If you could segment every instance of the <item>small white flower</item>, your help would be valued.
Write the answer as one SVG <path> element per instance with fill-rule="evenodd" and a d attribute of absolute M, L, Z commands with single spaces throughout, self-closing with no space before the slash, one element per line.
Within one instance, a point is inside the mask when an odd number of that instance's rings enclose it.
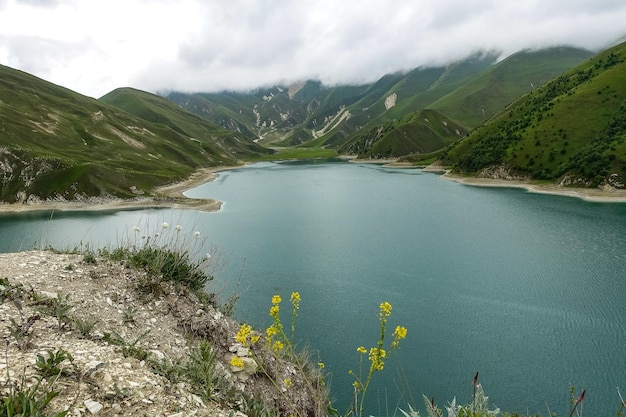
<path fill-rule="evenodd" d="M 140 230 L 141 229 L 137 226 L 134 226 L 133 229 L 134 232 L 139 232 Z"/>
<path fill-rule="evenodd" d="M 207 253 L 205 257 L 205 260 L 210 260 L 211 258 L 211 254 L 209 253 Z"/>
<path fill-rule="evenodd" d="M 169 224 L 167 222 L 163 222 L 162 227 L 164 229 L 165 229 L 169 228 Z"/>
<path fill-rule="evenodd" d="M 182 226 L 180 225 L 176 225 L 175 228 L 176 231 L 179 232 L 182 230 Z"/>
<path fill-rule="evenodd" d="M 197 240 L 200 236 L 200 232 L 199 231 L 195 231 L 194 234 L 194 236 Z"/>

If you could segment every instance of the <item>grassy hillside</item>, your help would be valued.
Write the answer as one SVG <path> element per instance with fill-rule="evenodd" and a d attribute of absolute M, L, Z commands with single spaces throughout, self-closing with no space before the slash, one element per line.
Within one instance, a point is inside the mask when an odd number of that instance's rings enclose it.
<path fill-rule="evenodd" d="M 209 154 L 231 159 L 243 158 L 256 153 L 265 154 L 271 152 L 236 133 L 222 128 L 202 118 L 184 110 L 162 97 L 142 91 L 129 88 L 119 88 L 100 98 L 100 101 L 114 106 L 151 123 L 164 134 L 171 132 L 175 132 L 194 141 L 199 141 Z"/>
<path fill-rule="evenodd" d="M 142 193 L 148 193 L 156 186 L 184 178 L 199 167 L 235 163 L 240 155 L 246 152 L 247 141 L 235 137 L 232 132 L 216 128 L 207 123 L 204 128 L 199 124 L 188 131 L 177 125 L 179 115 L 156 107 L 145 109 L 141 119 L 122 110 L 8 67 L 0 66 L 0 172 L 2 179 L 0 186 L 0 201 L 11 202 L 44 199 L 77 199 L 92 196 L 113 196 L 127 197 Z"/>
<path fill-rule="evenodd" d="M 455 142 L 467 133 L 464 127 L 441 114 L 433 110 L 424 110 L 412 113 L 397 121 L 390 122 L 383 126 L 373 128 L 365 134 L 359 135 L 355 140 L 351 141 L 340 149 L 341 153 L 348 154 L 355 154 L 362 158 L 369 158 L 376 159 L 397 157 L 416 153 L 423 154 L 439 150 Z"/>
<path fill-rule="evenodd" d="M 483 72 L 478 76 L 452 92 L 432 103 L 428 107 L 439 111 L 454 119 L 459 121 L 469 128 L 474 128 L 495 114 L 518 97 L 540 86 L 592 56 L 591 52 L 577 48 L 565 47 L 559 47 L 533 51 L 522 51 L 512 55 Z"/>
<path fill-rule="evenodd" d="M 592 54 L 579 49 L 565 47 L 531 52 L 527 51 L 516 54 L 496 64 L 497 54 L 480 54 L 449 66 L 419 92 L 405 98 L 370 122 L 361 130 L 351 135 L 340 148 L 340 152 L 352 153 L 356 150 L 359 156 L 376 158 L 399 157 L 412 153 L 426 154 L 441 149 L 457 140 L 473 127 L 534 86 L 533 79 L 538 85 L 570 68 Z M 435 129 L 423 120 L 435 117 L 422 116 L 424 108 L 436 111 L 452 129 Z M 414 116 L 406 111 L 420 108 Z M 431 68 L 430 75 L 435 74 Z M 486 112 L 485 107 L 492 109 Z"/>
<path fill-rule="evenodd" d="M 606 183 L 623 188 L 626 163 L 626 43 L 622 43 L 579 65 L 538 89 L 520 98 L 445 154 L 445 159 L 454 165 L 457 171 L 493 176 L 496 171 L 520 177 L 554 181 L 582 186 L 595 186 Z"/>

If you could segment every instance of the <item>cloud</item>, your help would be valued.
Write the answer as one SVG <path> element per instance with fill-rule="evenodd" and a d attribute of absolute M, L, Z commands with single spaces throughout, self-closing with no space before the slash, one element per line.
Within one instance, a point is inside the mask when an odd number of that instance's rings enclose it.
<path fill-rule="evenodd" d="M 610 46 L 626 35 L 626 5 L 623 1 L 607 0 L 496 1 L 492 0 L 311 0 L 307 1 L 273 0 L 256 1 L 240 0 L 111 0 L 107 2 L 87 2 L 76 0 L 0 0 L 0 62 L 25 70 L 88 95 L 99 96 L 116 87 L 129 85 L 151 91 L 170 90 L 205 91 L 250 89 L 260 86 L 314 78 L 329 84 L 371 82 L 387 73 L 458 60 L 478 50 L 498 50 L 507 55 L 521 49 L 567 44 L 595 50 Z"/>

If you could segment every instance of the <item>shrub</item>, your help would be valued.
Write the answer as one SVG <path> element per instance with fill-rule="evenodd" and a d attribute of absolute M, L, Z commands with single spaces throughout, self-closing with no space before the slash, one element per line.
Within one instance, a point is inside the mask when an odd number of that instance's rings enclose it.
<path fill-rule="evenodd" d="M 128 267 L 140 268 L 146 272 L 145 278 L 138 283 L 138 289 L 143 293 L 159 295 L 165 291 L 161 283 L 171 283 L 178 289 L 185 289 L 195 293 L 203 302 L 214 303 L 214 296 L 209 294 L 205 290 L 206 284 L 214 278 L 211 273 L 216 269 L 217 265 L 210 254 L 200 255 L 204 243 L 197 231 L 190 236 L 183 234 L 183 229 L 181 225 L 176 225 L 171 233 L 169 223 L 163 222 L 159 231 L 146 235 L 140 233 L 140 229 L 137 225 L 133 229 L 134 235 L 127 242 L 110 251 L 102 250 L 100 254 L 116 261 L 125 262 Z"/>

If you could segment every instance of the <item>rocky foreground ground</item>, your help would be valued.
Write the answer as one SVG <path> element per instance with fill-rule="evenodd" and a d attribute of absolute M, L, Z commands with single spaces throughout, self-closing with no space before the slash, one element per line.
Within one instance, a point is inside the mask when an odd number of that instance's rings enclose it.
<path fill-rule="evenodd" d="M 147 299 L 136 291 L 136 286 L 145 271 L 128 268 L 122 263 L 100 258 L 87 262 L 80 254 L 60 254 L 49 251 L 29 251 L 0 255 L 0 332 L 3 342 L 0 364 L 0 392 L 32 389 L 38 383 L 59 393 L 46 408 L 52 411 L 70 410 L 68 416 L 94 415 L 103 416 L 224 416 L 242 414 L 211 400 L 211 391 L 205 396 L 184 377 L 173 377 L 167 372 L 174 372 L 193 356 L 202 340 L 210 339 L 217 352 L 216 369 L 222 383 L 222 399 L 226 380 L 232 405 L 241 404 L 247 397 L 243 393 L 262 395 L 265 403 L 278 408 L 283 392 L 276 391 L 263 374 L 247 366 L 243 369 L 229 365 L 234 355 L 246 358 L 250 353 L 234 341 L 240 324 L 188 293 L 182 294 L 172 291 L 157 298 Z M 290 379 L 295 394 L 300 380 L 294 367 L 273 358 L 276 380 Z M 293 395 L 290 399 L 293 405 L 309 403 L 306 396 Z"/>

